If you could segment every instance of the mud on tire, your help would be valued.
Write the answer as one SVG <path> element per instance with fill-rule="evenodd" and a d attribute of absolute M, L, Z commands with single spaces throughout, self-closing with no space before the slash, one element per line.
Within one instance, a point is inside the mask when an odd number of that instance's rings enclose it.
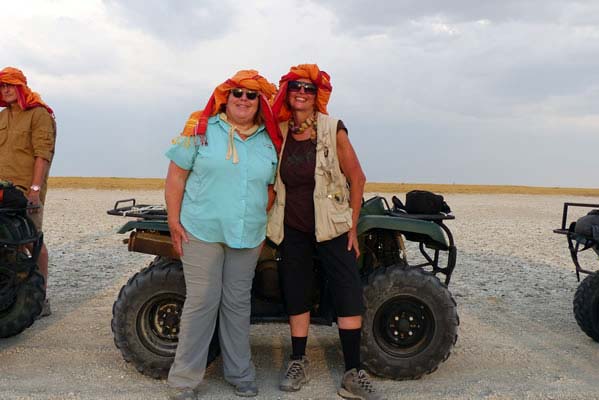
<path fill-rule="evenodd" d="M 398 265 L 394 265 L 376 272 L 364 289 L 364 296 L 367 309 L 363 321 L 361 351 L 364 364 L 373 374 L 397 380 L 417 379 L 436 370 L 439 364 L 447 359 L 458 337 L 457 332 L 459 321 L 455 302 L 446 286 L 434 275 L 419 268 L 411 268 Z"/>
<path fill-rule="evenodd" d="M 113 318 L 111 324 L 115 344 L 126 361 L 132 363 L 138 371 L 148 376 L 158 379 L 166 378 L 174 358 L 178 340 L 180 317 L 186 293 L 183 271 L 179 261 L 158 257 L 148 266 L 130 278 L 126 285 L 122 287 L 113 307 Z M 220 353 L 217 331 L 215 333 L 210 344 L 207 364 L 211 363 Z"/>
<path fill-rule="evenodd" d="M 15 294 L 14 302 L 8 307 L 0 312 L 0 338 L 5 338 L 17 335 L 32 325 L 36 318 L 41 312 L 45 298 L 44 279 L 42 275 L 37 271 L 33 271 L 27 280 L 19 284 L 19 286 Z"/>
<path fill-rule="evenodd" d="M 574 297 L 573 308 L 576 321 L 582 330 L 595 341 L 599 342 L 599 273 L 596 272 L 587 276 L 581 283 L 577 289 Z"/>

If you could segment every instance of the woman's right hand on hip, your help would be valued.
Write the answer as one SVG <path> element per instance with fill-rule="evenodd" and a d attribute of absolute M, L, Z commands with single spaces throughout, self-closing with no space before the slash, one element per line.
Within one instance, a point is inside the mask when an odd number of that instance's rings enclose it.
<path fill-rule="evenodd" d="M 171 236 L 172 245 L 176 253 L 181 257 L 183 256 L 183 250 L 182 246 L 183 242 L 188 243 L 189 239 L 188 238 L 187 233 L 179 221 L 173 222 L 169 222 L 169 228 Z"/>

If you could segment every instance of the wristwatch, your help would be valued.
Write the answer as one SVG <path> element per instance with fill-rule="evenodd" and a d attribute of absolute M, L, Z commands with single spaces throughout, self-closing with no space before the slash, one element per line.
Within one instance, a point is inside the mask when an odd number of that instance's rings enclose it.
<path fill-rule="evenodd" d="M 31 184 L 30 189 L 35 192 L 39 192 L 41 188 L 39 185 L 32 185 Z"/>

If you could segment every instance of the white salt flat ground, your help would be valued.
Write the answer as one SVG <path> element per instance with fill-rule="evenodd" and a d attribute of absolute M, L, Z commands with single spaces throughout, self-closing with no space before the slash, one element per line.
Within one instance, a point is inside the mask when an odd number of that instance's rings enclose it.
<path fill-rule="evenodd" d="M 450 222 L 459 251 L 458 262 L 450 288 L 457 302 L 461 321 L 458 341 L 450 358 L 435 372 L 417 381 L 400 382 L 376 379 L 377 386 L 390 399 L 585 399 L 599 398 L 599 345 L 580 332 L 572 313 L 572 299 L 577 283 L 564 238 L 551 232 L 560 224 L 563 201 L 599 202 L 599 198 L 511 195 L 450 195 L 445 196 L 457 218 Z M 51 253 L 50 295 L 54 312 L 52 316 L 37 322 L 20 336 L 0 341 L 0 399 L 164 399 L 167 394 L 165 383 L 142 376 L 123 360 L 113 344 L 110 328 L 111 308 L 119 289 L 131 275 L 149 261 L 149 257 L 128 252 L 115 231 L 125 220 L 105 213 L 117 199 L 133 197 L 144 203 L 162 203 L 162 193 L 158 191 L 50 190 L 46 210 L 45 233 Z M 335 327 L 316 327 L 312 329 L 308 349 L 314 378 L 301 392 L 294 394 L 281 393 L 277 388 L 278 375 L 289 350 L 287 328 L 283 325 L 252 326 L 252 347 L 259 380 L 260 399 L 333 399 L 342 373 L 342 359 Z M 221 377 L 220 363 L 216 362 L 209 368 L 202 393 L 206 399 L 233 399 L 232 390 Z M 597 269 L 599 260 L 589 257 L 590 267 Z"/>

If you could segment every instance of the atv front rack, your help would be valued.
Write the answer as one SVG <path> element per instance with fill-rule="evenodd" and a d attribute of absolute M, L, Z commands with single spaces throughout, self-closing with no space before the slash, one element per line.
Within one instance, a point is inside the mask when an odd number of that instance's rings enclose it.
<path fill-rule="evenodd" d="M 599 208 L 599 204 L 579 203 L 564 202 L 561 228 L 555 229 L 553 231 L 554 233 L 566 235 L 569 251 L 573 262 L 576 268 L 577 279 L 580 281 L 580 273 L 589 274 L 593 274 L 595 271 L 588 270 L 581 267 L 578 257 L 578 253 L 590 249 L 592 249 L 599 254 L 599 243 L 590 238 L 575 232 L 576 221 L 573 221 L 566 227 L 568 220 L 567 216 L 569 207 Z"/>
<path fill-rule="evenodd" d="M 136 199 L 132 198 L 117 201 L 112 209 L 107 211 L 108 214 L 112 215 L 152 220 L 158 220 L 167 221 L 167 214 L 166 207 L 162 205 L 141 205 L 136 204 Z M 126 204 L 131 203 L 129 206 L 119 206 L 122 204 Z"/>

